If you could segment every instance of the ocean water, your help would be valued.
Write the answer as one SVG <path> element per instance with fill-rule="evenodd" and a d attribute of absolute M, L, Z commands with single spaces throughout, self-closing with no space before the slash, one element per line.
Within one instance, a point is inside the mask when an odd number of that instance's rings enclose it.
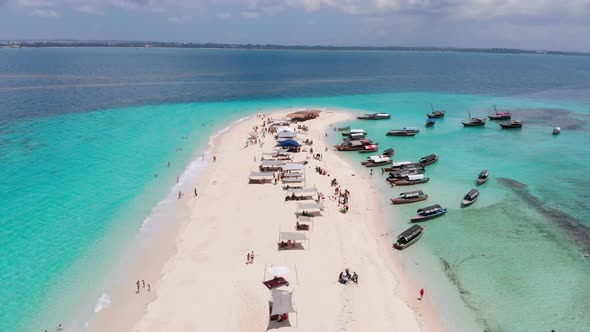
<path fill-rule="evenodd" d="M 449 208 L 447 216 L 427 223 L 427 233 L 415 246 L 401 253 L 409 270 L 428 285 L 427 291 L 444 313 L 449 327 L 495 331 L 586 330 L 590 324 L 585 309 L 590 290 L 585 282 L 589 273 L 589 222 L 583 218 L 588 210 L 588 135 L 590 128 L 590 58 L 440 53 L 239 51 L 213 50 L 123 49 L 21 49 L 0 51 L 0 238 L 0 331 L 37 331 L 72 321 L 80 331 L 94 311 L 109 304 L 109 278 L 134 239 L 141 237 L 147 221 L 165 228 L 166 206 L 174 211 L 174 192 L 192 184 L 211 136 L 246 115 L 287 106 L 339 107 L 370 112 L 389 112 L 394 116 L 388 121 L 351 123 L 366 128 L 384 147 L 394 147 L 397 160 L 413 160 L 430 153 L 440 154 L 441 160 L 427 170 L 432 181 L 422 187 L 430 196 L 428 203 L 438 203 Z M 513 110 L 514 118 L 524 119 L 526 127 L 514 131 L 502 130 L 492 121 L 483 128 L 462 128 L 459 121 L 471 115 L 486 115 L 493 104 Z M 402 126 L 422 126 L 432 104 L 447 111 L 446 118 L 412 138 L 385 137 L 385 131 Z M 459 209 L 461 196 L 473 187 L 478 171 L 489 168 L 492 178 L 481 189 L 482 196 L 471 208 Z M 392 235 L 402 231 L 417 206 L 389 207 Z M 378 173 L 372 179 L 381 184 L 384 204 L 401 190 L 388 188 Z M 551 136 L 553 126 L 562 126 L 562 135 Z M 358 154 L 349 154 L 352 163 L 365 157 Z"/>

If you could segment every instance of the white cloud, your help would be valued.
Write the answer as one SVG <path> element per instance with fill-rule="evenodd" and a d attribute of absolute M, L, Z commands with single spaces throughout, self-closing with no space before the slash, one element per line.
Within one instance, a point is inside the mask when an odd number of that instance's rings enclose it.
<path fill-rule="evenodd" d="M 245 11 L 240 13 L 241 16 L 248 19 L 255 19 L 259 17 L 259 13 L 252 11 Z"/>
<path fill-rule="evenodd" d="M 31 13 L 32 15 L 44 18 L 57 18 L 61 16 L 60 13 L 54 10 L 50 9 L 45 9 L 37 8 L 39 9 L 34 9 Z"/>

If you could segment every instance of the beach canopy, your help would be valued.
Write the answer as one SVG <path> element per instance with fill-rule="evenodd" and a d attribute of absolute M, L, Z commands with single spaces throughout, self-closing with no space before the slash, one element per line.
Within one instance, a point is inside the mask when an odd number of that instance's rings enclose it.
<path fill-rule="evenodd" d="M 286 178 L 302 177 L 304 176 L 300 173 L 283 173 L 283 176 Z"/>
<path fill-rule="evenodd" d="M 296 312 L 295 308 L 293 306 L 292 292 L 287 291 L 283 290 L 275 289 L 272 292 L 272 307 L 271 316 L 280 314 Z"/>
<path fill-rule="evenodd" d="M 281 166 L 285 164 L 285 161 L 277 160 L 262 160 L 261 164 L 263 167 L 266 166 Z"/>
<path fill-rule="evenodd" d="M 266 269 L 268 273 L 274 276 L 280 276 L 288 273 L 289 272 L 289 268 L 285 266 L 276 265 L 272 265 Z"/>
<path fill-rule="evenodd" d="M 307 240 L 307 237 L 305 232 L 280 232 L 280 240 L 284 240 L 299 241 Z"/>
<path fill-rule="evenodd" d="M 293 154 L 292 152 L 284 151 L 275 151 L 273 152 L 266 152 L 262 153 L 263 155 L 279 157 L 277 156 L 292 156 Z"/>
<path fill-rule="evenodd" d="M 298 221 L 303 222 L 313 222 L 313 217 L 309 216 L 299 216 L 298 219 Z"/>
<path fill-rule="evenodd" d="M 290 139 L 288 140 L 286 140 L 278 143 L 282 147 L 299 147 L 300 145 L 297 141 Z"/>
<path fill-rule="evenodd" d="M 287 132 L 294 133 L 296 132 L 296 130 L 292 128 L 285 126 L 281 126 L 276 129 L 277 133 Z"/>
<path fill-rule="evenodd" d="M 289 178 L 284 178 L 282 181 L 285 183 L 295 183 L 304 182 L 305 178 L 303 177 L 293 177 Z"/>
<path fill-rule="evenodd" d="M 322 210 L 324 209 L 324 205 L 321 203 L 297 203 L 297 210 Z"/>
<path fill-rule="evenodd" d="M 284 171 L 289 171 L 302 170 L 304 169 L 304 165 L 300 164 L 292 163 L 288 163 L 290 164 L 286 164 L 283 168 Z"/>
<path fill-rule="evenodd" d="M 280 140 L 291 139 L 296 138 L 297 134 L 296 133 L 288 132 L 282 132 L 277 135 L 278 139 L 276 140 Z"/>
<path fill-rule="evenodd" d="M 315 188 L 302 188 L 300 189 L 289 189 L 287 192 L 291 194 L 292 193 L 296 194 L 311 193 L 313 194 L 317 193 L 317 189 Z"/>
<path fill-rule="evenodd" d="M 274 177 L 274 173 L 272 172 L 251 172 L 250 175 L 250 177 L 259 177 L 270 178 Z"/>

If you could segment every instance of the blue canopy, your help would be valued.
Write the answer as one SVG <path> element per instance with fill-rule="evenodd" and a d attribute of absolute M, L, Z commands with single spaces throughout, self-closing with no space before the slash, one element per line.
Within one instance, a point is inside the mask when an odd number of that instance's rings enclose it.
<path fill-rule="evenodd" d="M 279 142 L 279 145 L 282 147 L 298 147 L 299 145 L 299 143 L 297 141 L 290 139 L 289 140 L 285 140 L 281 142 Z"/>

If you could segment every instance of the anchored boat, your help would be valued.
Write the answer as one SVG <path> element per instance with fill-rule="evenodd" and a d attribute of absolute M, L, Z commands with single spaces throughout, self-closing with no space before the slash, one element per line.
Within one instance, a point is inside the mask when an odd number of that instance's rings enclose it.
<path fill-rule="evenodd" d="M 437 110 L 435 111 L 433 106 L 431 103 L 431 113 L 426 115 L 428 116 L 427 117 L 432 119 L 435 118 L 442 118 L 444 117 L 446 112 L 441 110 Z"/>
<path fill-rule="evenodd" d="M 381 166 L 388 165 L 392 163 L 390 157 L 389 157 L 381 155 L 377 156 L 372 156 L 368 157 L 366 161 L 361 162 L 362 165 L 366 167 L 376 167 Z"/>
<path fill-rule="evenodd" d="M 429 178 L 425 177 L 424 174 L 409 174 L 407 175 L 403 175 L 403 177 L 398 179 L 399 178 L 394 178 L 392 179 L 388 178 L 387 180 L 391 183 L 396 185 L 397 186 L 405 186 L 419 184 L 425 183 L 429 181 Z"/>
<path fill-rule="evenodd" d="M 430 154 L 420 159 L 419 162 L 421 165 L 426 166 L 430 165 L 438 161 L 439 158 L 440 157 L 434 154 Z"/>
<path fill-rule="evenodd" d="M 484 184 L 488 180 L 489 176 L 489 172 L 488 170 L 484 170 L 480 172 L 477 179 L 477 184 L 480 185 Z"/>
<path fill-rule="evenodd" d="M 463 197 L 462 206 L 463 207 L 467 207 L 471 205 L 478 199 L 479 195 L 479 191 L 476 189 L 472 189 Z"/>
<path fill-rule="evenodd" d="M 400 250 L 407 248 L 419 240 L 423 233 L 424 228 L 419 225 L 413 225 L 405 231 L 398 235 L 396 242 L 393 244 L 393 248 Z"/>
<path fill-rule="evenodd" d="M 391 117 L 391 115 L 386 113 L 374 113 L 372 114 L 365 114 L 361 116 L 357 116 L 357 119 L 362 120 L 377 120 L 390 119 Z"/>
<path fill-rule="evenodd" d="M 498 112 L 495 105 L 493 105 L 494 111 L 494 113 L 489 115 L 488 116 L 489 119 L 494 120 L 510 120 L 511 118 L 511 112 L 507 111 Z"/>
<path fill-rule="evenodd" d="M 472 118 L 469 112 L 469 120 L 465 121 L 466 120 L 462 121 L 463 126 L 466 127 L 472 127 L 485 126 L 486 122 L 486 119 L 484 118 Z"/>
<path fill-rule="evenodd" d="M 500 126 L 505 129 L 517 128 L 521 128 L 523 123 L 521 120 L 509 120 L 511 121 L 500 123 L 499 124 Z"/>
<path fill-rule="evenodd" d="M 428 198 L 428 195 L 426 194 L 421 190 L 415 190 L 417 191 L 412 191 L 400 193 L 399 197 L 395 198 L 396 199 L 391 199 L 392 204 L 403 204 L 412 203 L 425 200 Z"/>
<path fill-rule="evenodd" d="M 447 208 L 443 208 L 439 205 L 437 204 L 435 205 L 434 205 L 423 208 L 417 210 L 417 215 L 412 218 L 411 217 L 411 222 L 419 222 L 428 220 L 433 219 L 439 217 L 443 215 L 447 212 Z"/>
<path fill-rule="evenodd" d="M 379 146 L 377 144 L 373 144 L 371 145 L 367 145 L 363 147 L 364 148 L 360 150 L 359 153 L 366 153 L 375 152 L 379 150 Z"/>

